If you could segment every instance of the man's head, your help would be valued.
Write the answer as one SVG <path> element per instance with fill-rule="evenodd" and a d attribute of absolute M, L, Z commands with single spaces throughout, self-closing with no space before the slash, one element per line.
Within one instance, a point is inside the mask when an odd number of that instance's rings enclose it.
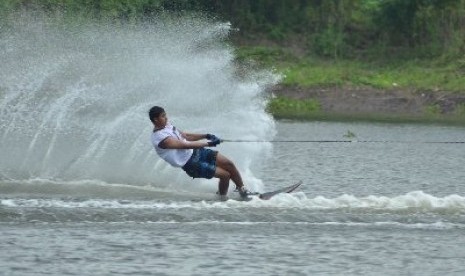
<path fill-rule="evenodd" d="M 148 115 L 149 113 L 149 118 L 152 122 L 154 125 L 163 127 L 165 126 L 167 121 L 166 114 L 165 110 L 161 107 L 157 106 L 154 106 L 149 110 Z"/>
<path fill-rule="evenodd" d="M 149 118 L 153 123 L 156 118 L 157 118 L 163 113 L 166 111 L 161 107 L 157 106 L 153 106 L 149 111 Z"/>

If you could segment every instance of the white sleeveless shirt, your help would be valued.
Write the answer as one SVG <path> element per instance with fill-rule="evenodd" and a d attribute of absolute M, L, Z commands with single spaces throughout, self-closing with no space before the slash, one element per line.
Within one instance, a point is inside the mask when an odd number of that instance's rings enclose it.
<path fill-rule="evenodd" d="M 157 153 L 160 157 L 171 165 L 175 167 L 180 167 L 184 166 L 193 154 L 193 149 L 164 149 L 158 146 L 161 142 L 169 137 L 183 141 L 188 141 L 183 138 L 180 132 L 171 124 L 166 124 L 165 128 L 154 131 L 151 136 L 151 140 L 154 147 Z"/>

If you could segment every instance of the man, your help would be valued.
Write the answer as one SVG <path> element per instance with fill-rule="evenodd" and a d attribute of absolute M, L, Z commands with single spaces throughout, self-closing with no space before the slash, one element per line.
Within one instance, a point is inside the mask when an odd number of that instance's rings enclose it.
<path fill-rule="evenodd" d="M 204 147 L 214 147 L 221 143 L 221 140 L 214 135 L 210 134 L 198 134 L 182 132 L 169 123 L 165 110 L 161 107 L 157 106 L 153 106 L 149 111 L 149 117 L 154 126 L 154 129 L 151 138 L 152 143 L 158 155 L 164 160 L 174 167 L 180 167 L 190 176 L 194 178 L 203 178 L 210 179 L 213 177 L 219 178 L 218 193 L 223 200 L 227 199 L 227 195 L 230 179 L 234 182 L 241 197 L 246 197 L 248 192 L 243 183 L 242 178 L 234 163 L 218 152 Z"/>

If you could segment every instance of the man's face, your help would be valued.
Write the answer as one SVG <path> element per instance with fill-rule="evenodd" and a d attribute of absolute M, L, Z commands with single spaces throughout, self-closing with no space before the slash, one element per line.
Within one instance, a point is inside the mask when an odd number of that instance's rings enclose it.
<path fill-rule="evenodd" d="M 166 113 L 167 112 L 163 112 L 154 120 L 155 126 L 160 128 L 165 127 L 168 121 L 168 119 Z"/>

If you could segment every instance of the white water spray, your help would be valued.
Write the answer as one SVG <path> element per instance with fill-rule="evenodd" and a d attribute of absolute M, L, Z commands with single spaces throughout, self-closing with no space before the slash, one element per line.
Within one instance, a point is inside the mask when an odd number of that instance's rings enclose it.
<path fill-rule="evenodd" d="M 67 182 L 92 179 L 108 183 L 163 186 L 182 183 L 184 188 L 193 182 L 182 171 L 171 168 L 158 158 L 151 147 L 149 138 L 152 127 L 146 113 L 152 105 L 164 106 L 172 123 L 182 130 L 202 133 L 209 132 L 225 138 L 268 139 L 274 135 L 274 121 L 264 110 L 265 105 L 264 90 L 279 79 L 269 72 L 247 72 L 248 79 L 238 78 L 234 61 L 233 49 L 224 42 L 230 30 L 230 25 L 197 18 L 163 18 L 149 23 L 131 24 L 87 23 L 69 23 L 62 19 L 22 14 L 9 21 L 0 31 L 0 102 L 0 180 L 52 179 Z M 234 160 L 251 188 L 260 189 L 261 181 L 255 178 L 251 164 L 263 161 L 262 156 L 271 148 L 269 144 L 243 144 L 220 144 L 219 151 Z M 217 189 L 210 181 L 207 190 Z"/>

